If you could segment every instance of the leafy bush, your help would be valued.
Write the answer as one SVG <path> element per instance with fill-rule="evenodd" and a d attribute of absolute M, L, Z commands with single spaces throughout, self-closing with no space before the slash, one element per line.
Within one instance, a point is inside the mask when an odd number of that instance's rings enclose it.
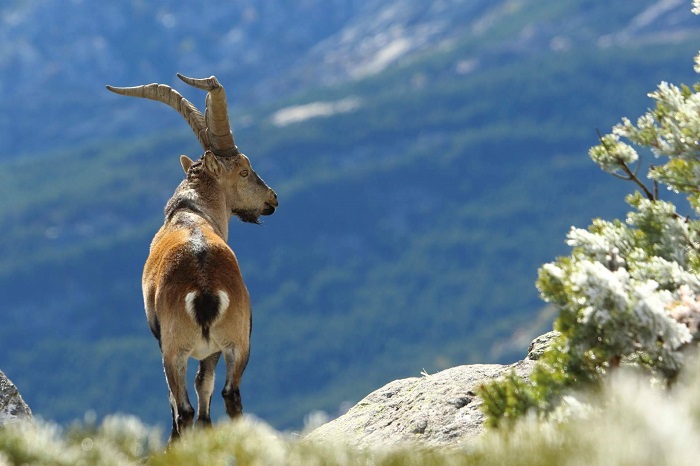
<path fill-rule="evenodd" d="M 554 328 L 562 333 L 559 339 L 542 357 L 529 382 L 515 376 L 483 386 L 481 392 L 490 425 L 497 426 L 530 412 L 546 415 L 559 405 L 562 396 L 572 387 L 596 388 L 611 371 L 623 364 L 642 369 L 655 380 L 671 383 L 677 378 L 686 358 L 684 350 L 697 338 L 700 320 L 700 223 L 696 218 L 700 213 L 700 83 L 693 88 L 662 82 L 650 96 L 657 104 L 634 123 L 625 118 L 589 152 L 590 157 L 606 172 L 635 184 L 639 190 L 625 199 L 632 208 L 625 221 L 595 219 L 588 229 L 572 228 L 566 240 L 573 253 L 540 267 L 537 285 L 543 299 L 560 309 Z M 659 198 L 659 184 L 678 194 L 683 193 L 689 202 L 692 217 L 679 214 L 674 203 Z M 652 153 L 662 164 L 650 167 L 647 176 L 651 183 L 638 177 L 642 159 L 637 149 Z M 696 0 L 693 12 L 700 13 L 700 2 Z M 698 54 L 695 71 L 700 72 L 700 58 Z"/>

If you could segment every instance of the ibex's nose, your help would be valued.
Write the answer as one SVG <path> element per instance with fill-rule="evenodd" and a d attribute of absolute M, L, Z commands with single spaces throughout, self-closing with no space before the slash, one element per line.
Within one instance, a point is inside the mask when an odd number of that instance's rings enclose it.
<path fill-rule="evenodd" d="M 265 202 L 265 208 L 262 212 L 262 215 L 270 215 L 275 212 L 275 211 L 278 206 L 278 202 L 276 193 L 270 188 L 270 195 L 268 201 Z"/>

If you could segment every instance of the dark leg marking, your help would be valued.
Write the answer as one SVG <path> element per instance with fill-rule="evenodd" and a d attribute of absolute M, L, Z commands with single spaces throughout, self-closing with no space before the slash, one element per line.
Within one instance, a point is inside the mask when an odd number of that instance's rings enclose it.
<path fill-rule="evenodd" d="M 194 421 L 194 416 L 195 412 L 194 409 L 188 401 L 186 403 L 178 407 L 178 415 L 177 417 L 178 429 L 180 433 L 185 429 L 191 427 Z"/>
<path fill-rule="evenodd" d="M 169 390 L 169 396 L 173 420 L 173 430 L 171 434 L 171 440 L 182 434 L 184 430 L 192 426 L 194 418 L 194 409 L 190 403 L 187 391 L 186 371 L 187 369 L 187 357 L 188 351 L 174 353 L 166 357 L 167 351 L 163 356 L 163 364 L 166 378 Z"/>
<path fill-rule="evenodd" d="M 199 367 L 195 379 L 195 387 L 198 399 L 198 407 L 197 424 L 205 426 L 211 425 L 210 410 L 211 397 L 214 389 L 215 369 L 221 354 L 220 351 L 200 361 Z"/>
<path fill-rule="evenodd" d="M 239 388 L 242 375 L 248 360 L 249 352 L 242 352 L 232 347 L 228 347 L 222 351 L 226 365 L 226 381 L 225 386 L 222 392 L 222 396 L 224 400 L 227 413 L 230 418 L 236 418 L 242 414 L 242 403 Z"/>
<path fill-rule="evenodd" d="M 239 388 L 227 387 L 222 392 L 222 396 L 224 399 L 227 414 L 231 418 L 236 418 L 242 414 L 242 403 Z"/>
<path fill-rule="evenodd" d="M 194 416 L 194 410 L 187 399 L 185 404 L 176 408 L 174 404 L 174 401 L 171 396 L 171 407 L 172 423 L 171 434 L 168 443 L 170 443 L 179 437 L 185 429 L 189 427 L 193 424 Z"/>
<path fill-rule="evenodd" d="M 177 416 L 175 408 L 172 404 L 171 407 L 172 424 L 171 433 L 169 441 L 170 442 L 179 437 L 179 434 L 177 426 Z"/>

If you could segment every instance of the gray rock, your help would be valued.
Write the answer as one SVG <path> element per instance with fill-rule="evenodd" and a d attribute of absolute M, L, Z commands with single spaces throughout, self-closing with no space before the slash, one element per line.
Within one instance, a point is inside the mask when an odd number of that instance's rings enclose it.
<path fill-rule="evenodd" d="M 31 409 L 24 401 L 15 385 L 8 379 L 2 371 L 0 371 L 0 426 L 13 422 L 32 419 Z"/>
<path fill-rule="evenodd" d="M 513 369 L 520 376 L 529 376 L 536 362 L 527 359 L 511 365 L 485 364 L 457 366 L 434 374 L 394 381 L 368 395 L 341 417 L 319 427 L 305 437 L 310 441 L 342 442 L 362 447 L 396 445 L 404 443 L 418 443 L 431 446 L 445 446 L 454 445 L 483 434 L 485 417 L 480 409 L 481 401 L 475 394 L 476 388 L 483 382 L 498 378 Z"/>
<path fill-rule="evenodd" d="M 546 350 L 561 333 L 557 331 L 551 331 L 534 339 L 529 345 L 527 359 L 532 360 L 537 360 Z"/>
<path fill-rule="evenodd" d="M 528 378 L 539 358 L 560 333 L 553 331 L 538 337 L 529 345 L 527 358 L 512 365 L 488 364 L 466 365 L 451 368 L 434 374 L 394 381 L 368 395 L 341 417 L 318 427 L 305 437 L 308 441 L 321 441 L 340 442 L 362 447 L 398 445 L 404 443 L 416 443 L 428 446 L 454 446 L 481 435 L 485 430 L 485 417 L 480 408 L 482 402 L 474 393 L 480 384 L 503 376 L 513 370 L 517 375 Z"/>

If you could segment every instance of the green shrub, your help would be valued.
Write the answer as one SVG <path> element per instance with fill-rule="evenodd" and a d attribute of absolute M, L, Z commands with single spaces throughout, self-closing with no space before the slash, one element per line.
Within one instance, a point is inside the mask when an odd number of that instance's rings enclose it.
<path fill-rule="evenodd" d="M 519 418 L 529 412 L 544 416 L 557 406 L 562 396 L 572 388 L 597 388 L 608 374 L 621 365 L 631 365 L 645 370 L 652 379 L 671 383 L 677 378 L 685 362 L 684 350 L 696 340 L 700 323 L 700 224 L 697 219 L 700 209 L 700 87 L 676 86 L 662 82 L 650 96 L 657 104 L 634 123 L 625 118 L 589 152 L 590 157 L 605 171 L 619 178 L 633 182 L 638 189 L 625 199 L 632 208 L 625 221 L 595 219 L 587 229 L 571 228 L 566 243 L 572 247 L 571 255 L 540 267 L 537 285 L 543 299 L 560 310 L 554 326 L 562 336 L 543 356 L 528 382 L 515 376 L 483 386 L 480 391 L 490 426 L 500 426 L 505 421 Z M 677 194 L 685 194 L 692 217 L 680 215 L 673 203 L 659 198 L 659 184 Z M 638 175 L 642 159 L 638 150 L 654 155 L 660 165 L 649 167 L 646 181 Z M 700 54 L 696 60 L 696 71 L 700 72 Z M 693 12 L 700 11 L 697 1 Z"/>

